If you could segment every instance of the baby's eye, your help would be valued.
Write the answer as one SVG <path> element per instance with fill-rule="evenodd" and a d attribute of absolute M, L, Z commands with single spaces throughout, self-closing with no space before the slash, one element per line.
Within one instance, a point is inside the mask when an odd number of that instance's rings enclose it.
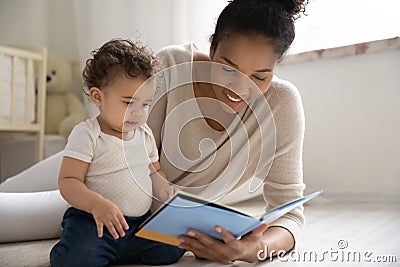
<path fill-rule="evenodd" d="M 129 101 L 125 102 L 124 103 L 129 106 L 133 105 L 133 102 Z"/>
<path fill-rule="evenodd" d="M 222 66 L 222 69 L 226 72 L 233 73 L 237 71 L 236 69 L 224 66 Z"/>

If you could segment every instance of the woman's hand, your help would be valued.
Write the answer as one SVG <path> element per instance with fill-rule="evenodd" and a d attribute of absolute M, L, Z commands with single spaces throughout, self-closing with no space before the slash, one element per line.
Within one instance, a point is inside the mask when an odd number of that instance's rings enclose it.
<path fill-rule="evenodd" d="M 112 202 L 104 198 L 96 202 L 91 211 L 94 218 L 97 226 L 98 236 L 100 239 L 103 235 L 103 227 L 106 226 L 112 236 L 116 239 L 120 237 L 125 237 L 125 230 L 130 229 L 122 213 L 116 205 Z"/>
<path fill-rule="evenodd" d="M 180 242 L 180 248 L 193 252 L 196 257 L 205 259 L 224 264 L 229 264 L 236 260 L 240 260 L 248 262 L 256 262 L 257 260 L 258 251 L 263 248 L 261 239 L 263 232 L 269 227 L 265 224 L 262 224 L 251 232 L 239 240 L 227 231 L 221 227 L 216 226 L 215 229 L 220 235 L 223 242 L 200 232 L 193 230 L 189 230 L 187 234 L 191 237 L 185 236 L 179 236 L 178 239 Z"/>

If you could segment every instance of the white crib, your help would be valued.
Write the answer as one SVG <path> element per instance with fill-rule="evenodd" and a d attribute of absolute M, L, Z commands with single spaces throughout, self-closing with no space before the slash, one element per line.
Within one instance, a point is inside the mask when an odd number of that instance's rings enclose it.
<path fill-rule="evenodd" d="M 47 50 L 44 48 L 35 48 L 29 49 L 17 47 L 0 46 L 0 132 L 27 132 L 34 133 L 37 138 L 36 160 L 39 161 L 43 158 L 43 149 L 45 114 L 46 82 Z"/>

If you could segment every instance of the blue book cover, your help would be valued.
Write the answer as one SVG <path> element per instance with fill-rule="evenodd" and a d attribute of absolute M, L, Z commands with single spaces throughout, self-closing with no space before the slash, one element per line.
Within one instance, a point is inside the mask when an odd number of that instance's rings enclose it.
<path fill-rule="evenodd" d="M 178 246 L 179 242 L 177 236 L 186 234 L 189 229 L 195 229 L 217 239 L 220 239 L 219 233 L 215 231 L 214 227 L 218 225 L 224 228 L 238 238 L 248 233 L 257 227 L 262 223 L 270 223 L 282 216 L 293 209 L 322 193 L 321 190 L 277 207 L 265 213 L 259 218 L 254 217 L 224 205 L 208 202 L 195 196 L 182 192 L 178 193 L 165 204 L 155 212 L 140 226 L 136 236 Z"/>

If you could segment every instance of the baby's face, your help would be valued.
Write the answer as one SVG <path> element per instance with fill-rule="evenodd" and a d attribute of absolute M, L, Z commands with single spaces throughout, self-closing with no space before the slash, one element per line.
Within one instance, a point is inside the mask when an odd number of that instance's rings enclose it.
<path fill-rule="evenodd" d="M 111 130 L 119 133 L 126 134 L 133 132 L 137 128 L 145 123 L 148 117 L 149 108 L 152 102 L 152 99 L 155 92 L 155 80 L 148 80 L 144 77 L 129 78 L 124 75 L 123 74 L 103 90 L 104 96 L 100 110 L 101 116 Z"/>
<path fill-rule="evenodd" d="M 137 128 L 145 123 L 148 117 L 150 105 L 151 105 L 156 86 L 154 81 L 142 81 L 141 85 L 133 92 L 130 99 L 127 99 L 126 104 L 127 104 L 125 116 L 123 123 L 123 132 L 130 132 Z"/>

